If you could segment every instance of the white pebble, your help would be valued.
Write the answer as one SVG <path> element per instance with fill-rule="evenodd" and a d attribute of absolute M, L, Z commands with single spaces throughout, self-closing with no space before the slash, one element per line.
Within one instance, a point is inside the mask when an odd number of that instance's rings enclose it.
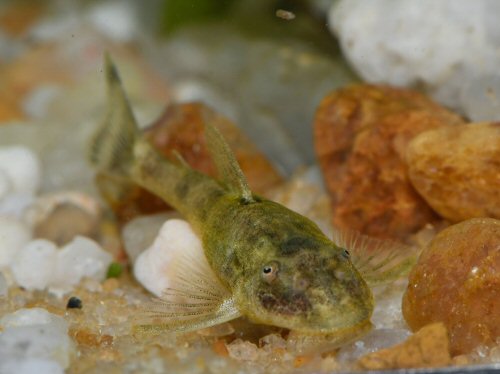
<path fill-rule="evenodd" d="M 172 280 L 177 274 L 179 262 L 178 264 L 179 257 L 184 256 L 195 258 L 204 258 L 204 255 L 201 242 L 187 222 L 179 219 L 171 219 L 164 223 L 159 233 L 152 246 L 139 255 L 134 265 L 134 274 L 137 280 L 148 290 L 157 296 L 161 296 L 163 292 L 172 285 Z"/>
<path fill-rule="evenodd" d="M 8 193 L 4 198 L 0 200 L 0 216 L 10 217 L 18 219 L 23 219 L 24 214 L 26 209 L 35 201 L 35 196 L 30 193 Z"/>
<path fill-rule="evenodd" d="M 0 200 L 1 200 L 10 192 L 12 188 L 10 179 L 6 172 L 4 170 L 0 169 Z"/>
<path fill-rule="evenodd" d="M 56 270 L 57 248 L 55 244 L 49 241 L 41 239 L 37 239 L 30 242 L 21 249 L 14 258 L 11 268 L 14 278 L 17 284 L 29 290 L 43 290 L 50 284 L 54 276 Z"/>
<path fill-rule="evenodd" d="M 20 146 L 6 146 L 4 147 L 0 147 L 0 168 L 10 180 L 10 184 L 13 192 L 35 194 L 39 187 L 41 177 L 40 162 L 37 156 L 28 148 Z"/>
<path fill-rule="evenodd" d="M 29 116 L 33 118 L 43 118 L 47 116 L 50 106 L 50 105 L 58 95 L 60 95 L 62 91 L 61 87 L 54 85 L 47 84 L 38 86 L 26 95 L 24 99 L 22 104 L 24 112 Z"/>
<path fill-rule="evenodd" d="M 4 316 L 0 321 L 3 331 L 0 335 L 0 369 L 4 369 L 6 362 L 8 368 L 16 368 L 17 367 L 13 360 L 17 361 L 21 371 L 30 372 L 28 369 L 33 367 L 33 361 L 30 365 L 31 360 L 38 359 L 45 361 L 42 367 L 46 370 L 50 367 L 55 368 L 60 365 L 63 368 L 67 368 L 74 351 L 74 345 L 68 335 L 68 325 L 64 318 L 58 316 L 50 313 L 44 309 L 40 308 L 34 308 L 30 309 L 21 309 L 13 313 Z M 55 361 L 58 365 L 50 364 Z"/>
<path fill-rule="evenodd" d="M 137 26 L 135 16 L 132 8 L 129 3 L 118 1 L 110 1 L 112 2 L 99 3 L 89 12 L 88 17 L 90 21 L 95 27 L 106 35 L 117 41 L 124 42 L 128 41 L 135 37 L 137 30 Z"/>
<path fill-rule="evenodd" d="M 84 278 L 90 278 L 99 281 L 104 280 L 109 266 L 113 259 L 112 255 L 105 251 L 94 241 L 85 237 L 77 236 L 75 239 L 60 249 L 52 242 L 42 239 L 33 240 L 23 247 L 15 256 L 11 265 L 12 274 L 17 284 L 29 290 L 42 290 L 47 288 L 55 294 L 60 296 L 69 291 Z"/>
<path fill-rule="evenodd" d="M 8 266 L 11 264 L 15 256 L 31 239 L 31 232 L 28 227 L 21 222 L 15 219 L 0 216 L 0 268 Z"/>
<path fill-rule="evenodd" d="M 99 280 L 104 280 L 109 266 L 114 258 L 109 253 L 105 251 L 94 241 L 86 237 L 78 236 L 75 239 L 63 247 L 58 254 L 56 276 L 52 282 L 51 287 L 62 289 L 69 289 L 80 282 L 82 278 L 87 277 Z"/>

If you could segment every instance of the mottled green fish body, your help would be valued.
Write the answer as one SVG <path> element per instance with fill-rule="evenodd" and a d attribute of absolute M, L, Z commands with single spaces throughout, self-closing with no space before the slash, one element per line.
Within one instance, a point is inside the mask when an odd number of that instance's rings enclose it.
<path fill-rule="evenodd" d="M 338 334 L 343 340 L 368 326 L 373 309 L 373 298 L 369 287 L 352 263 L 348 251 L 335 244 L 323 234 L 315 223 L 281 205 L 252 194 L 242 173 L 228 146 L 215 128 L 207 123 L 206 136 L 211 153 L 220 175 L 220 180 L 215 180 L 192 169 L 181 160 L 177 164 L 166 160 L 141 136 L 113 65 L 108 59 L 106 65 L 110 104 L 106 118 L 93 139 L 90 158 L 97 168 L 118 178 L 128 178 L 161 197 L 185 216 L 201 239 L 210 270 L 190 270 L 189 265 L 177 288 L 171 290 L 151 308 L 152 316 L 163 328 L 178 331 L 187 331 L 216 324 L 242 315 L 257 323 L 274 325 L 307 333 Z M 207 275 L 211 270 L 215 277 Z"/>

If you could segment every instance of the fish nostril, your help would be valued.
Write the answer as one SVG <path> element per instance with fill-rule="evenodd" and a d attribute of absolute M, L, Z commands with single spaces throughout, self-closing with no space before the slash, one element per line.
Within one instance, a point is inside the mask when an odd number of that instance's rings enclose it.
<path fill-rule="evenodd" d="M 295 276 L 294 278 L 294 282 L 293 287 L 295 291 L 305 291 L 309 286 L 309 282 L 308 280 L 304 278 L 299 276 Z"/>
<path fill-rule="evenodd" d="M 335 278 L 341 281 L 345 279 L 346 277 L 346 275 L 344 271 L 339 270 L 335 270 L 334 273 Z"/>

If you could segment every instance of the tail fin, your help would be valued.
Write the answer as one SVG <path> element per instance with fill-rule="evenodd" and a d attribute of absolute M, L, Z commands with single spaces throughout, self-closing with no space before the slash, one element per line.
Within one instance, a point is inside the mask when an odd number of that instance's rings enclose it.
<path fill-rule="evenodd" d="M 105 58 L 105 72 L 108 89 L 108 107 L 106 115 L 103 122 L 100 126 L 92 139 L 89 154 L 91 163 L 99 170 L 106 173 L 127 176 L 134 159 L 134 145 L 140 133 L 135 119 L 127 98 L 122 86 L 118 72 L 110 57 L 106 53 Z"/>

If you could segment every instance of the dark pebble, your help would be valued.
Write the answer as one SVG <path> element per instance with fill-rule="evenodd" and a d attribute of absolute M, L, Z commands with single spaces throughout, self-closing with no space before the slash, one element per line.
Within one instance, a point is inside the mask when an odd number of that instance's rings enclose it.
<path fill-rule="evenodd" d="M 82 301 L 77 297 L 72 296 L 68 301 L 66 308 L 69 309 L 81 309 L 83 306 Z"/>

